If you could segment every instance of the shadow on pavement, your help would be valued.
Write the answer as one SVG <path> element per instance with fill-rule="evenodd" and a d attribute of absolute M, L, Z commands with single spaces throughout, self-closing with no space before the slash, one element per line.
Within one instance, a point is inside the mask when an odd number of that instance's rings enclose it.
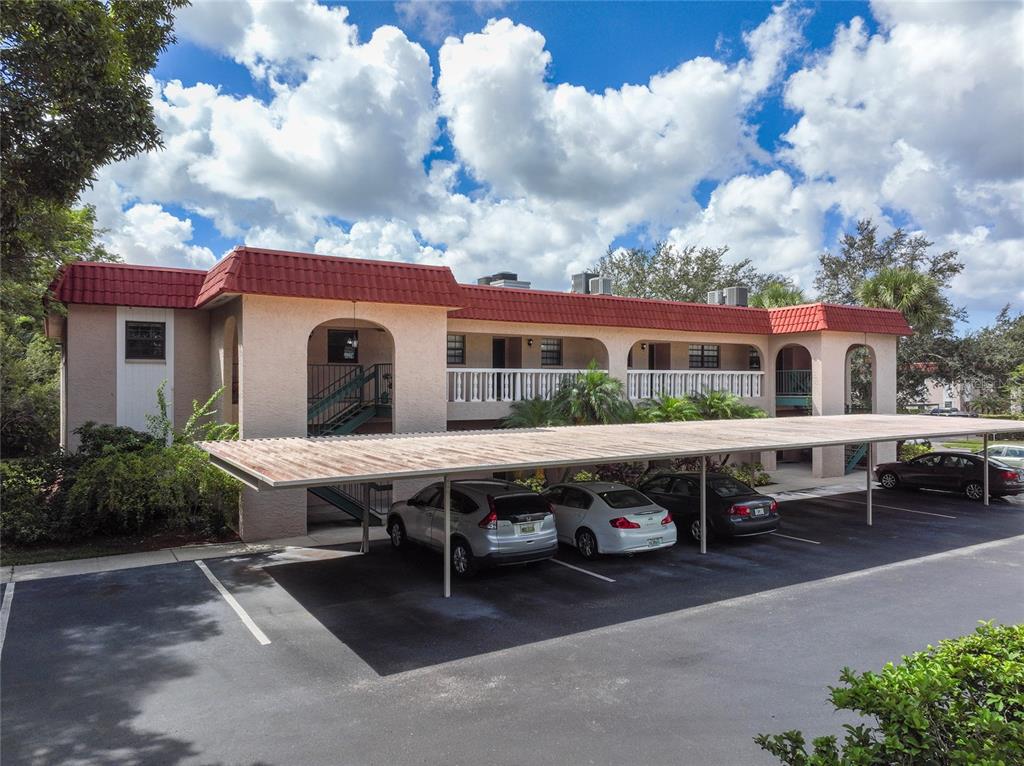
<path fill-rule="evenodd" d="M 685 542 L 662 552 L 586 562 L 564 545 L 557 558 L 616 580 L 612 584 L 551 563 L 483 572 L 471 582 L 455 581 L 451 600 L 441 598 L 442 560 L 436 553 L 418 549 L 400 553 L 389 550 L 387 542 L 373 544 L 370 555 L 272 566 L 263 570 L 310 613 L 382 676 L 584 631 L 1013 536 L 1024 533 L 1024 502 L 1000 500 L 987 512 L 978 504 L 955 497 L 876 491 L 875 502 L 958 516 L 954 519 L 876 508 L 874 527 L 864 526 L 863 493 L 784 502 L 782 533 L 817 541 L 817 545 L 774 536 L 715 543 L 706 557 Z"/>

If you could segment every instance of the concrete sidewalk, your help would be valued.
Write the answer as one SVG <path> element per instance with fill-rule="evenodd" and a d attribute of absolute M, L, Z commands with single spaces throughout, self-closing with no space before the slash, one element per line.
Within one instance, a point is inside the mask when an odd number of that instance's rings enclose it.
<path fill-rule="evenodd" d="M 254 543 L 237 542 L 193 545 L 152 551 L 6 567 L 0 570 L 0 583 L 45 579 L 207 559 L 213 559 L 295 548 L 305 548 L 358 543 L 361 539 L 360 527 L 347 526 L 322 529 L 304 536 L 271 540 Z M 864 490 L 864 474 L 860 470 L 848 476 L 826 479 L 812 477 L 807 465 L 781 466 L 770 473 L 777 482 L 758 489 L 780 500 L 801 497 L 825 496 Z M 382 527 L 370 527 L 370 540 L 387 540 L 386 530 Z"/>
<path fill-rule="evenodd" d="M 181 562 L 189 562 L 201 559 L 213 559 L 295 548 L 304 548 L 359 543 L 361 539 L 361 529 L 357 527 L 340 527 L 315 532 L 305 536 L 264 541 L 253 543 L 238 542 L 192 545 L 152 551 L 6 567 L 0 571 L 0 583 L 45 579 Z M 369 531 L 371 541 L 387 539 L 386 529 L 372 526 Z"/>

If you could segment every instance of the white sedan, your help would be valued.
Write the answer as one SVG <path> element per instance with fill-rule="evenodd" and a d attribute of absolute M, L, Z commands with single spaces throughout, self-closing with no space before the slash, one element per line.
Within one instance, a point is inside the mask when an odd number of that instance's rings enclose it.
<path fill-rule="evenodd" d="M 669 512 L 640 492 L 625 485 L 606 482 L 581 482 L 554 485 L 542 493 L 554 508 L 558 540 L 575 546 L 582 556 L 590 560 L 600 554 L 625 554 L 670 547 L 677 542 L 676 527 Z"/>

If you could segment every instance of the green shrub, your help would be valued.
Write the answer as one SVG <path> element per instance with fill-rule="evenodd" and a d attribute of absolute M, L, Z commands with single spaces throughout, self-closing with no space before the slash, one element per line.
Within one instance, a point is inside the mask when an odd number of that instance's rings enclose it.
<path fill-rule="evenodd" d="M 907 443 L 903 443 L 899 445 L 898 454 L 898 460 L 906 462 L 914 458 L 927 453 L 932 450 L 931 446 L 923 444 Z"/>
<path fill-rule="evenodd" d="M 0 461 L 0 523 L 4 544 L 25 545 L 72 540 L 79 536 L 91 534 L 89 523 L 66 512 L 67 489 L 74 482 L 76 460 L 58 452 L 47 456 Z"/>
<path fill-rule="evenodd" d="M 585 471 L 579 471 L 571 477 L 571 482 L 590 482 L 599 480 L 599 476 L 595 473 L 583 470 Z"/>
<path fill-rule="evenodd" d="M 837 710 L 850 710 L 875 720 L 876 725 L 848 725 L 841 746 L 833 735 L 815 738 L 809 754 L 802 732 L 795 730 L 776 735 L 757 735 L 755 742 L 789 766 L 953 766 L 957 764 L 1004 766 L 1024 763 L 1024 625 L 994 626 L 989 623 L 980 625 L 972 635 L 945 641 L 902 659 L 901 665 L 887 664 L 880 673 L 867 672 L 859 674 L 845 667 L 840 676 L 843 686 L 831 688 L 830 700 Z"/>
<path fill-rule="evenodd" d="M 720 466 L 719 470 L 723 473 L 727 474 L 751 487 L 759 487 L 772 484 L 774 481 L 770 474 L 766 471 L 761 463 L 738 464 L 737 465 L 727 464 Z"/>
<path fill-rule="evenodd" d="M 534 475 L 527 478 L 523 478 L 515 479 L 514 482 L 515 483 L 530 489 L 536 492 L 542 492 L 546 486 L 546 481 L 542 473 L 541 475 Z"/>
<path fill-rule="evenodd" d="M 79 437 L 80 443 L 76 456 L 82 461 L 94 458 L 111 451 L 120 451 L 127 452 L 140 450 L 158 443 L 151 435 L 125 426 L 101 425 L 90 421 L 85 423 L 73 432 Z"/>
<path fill-rule="evenodd" d="M 597 466 L 595 472 L 598 479 L 605 481 L 618 483 L 633 487 L 638 486 L 648 472 L 648 464 L 641 462 L 630 462 L 626 463 L 612 463 Z"/>
<path fill-rule="evenodd" d="M 213 466 L 206 453 L 191 445 L 181 444 L 168 447 L 154 446 L 131 452 L 110 452 L 90 461 L 79 470 L 77 478 L 68 495 L 67 508 L 72 516 L 93 518 L 96 532 L 113 535 L 150 533 L 160 531 L 187 532 L 205 536 L 220 535 L 237 519 L 238 501 L 238 483 Z"/>

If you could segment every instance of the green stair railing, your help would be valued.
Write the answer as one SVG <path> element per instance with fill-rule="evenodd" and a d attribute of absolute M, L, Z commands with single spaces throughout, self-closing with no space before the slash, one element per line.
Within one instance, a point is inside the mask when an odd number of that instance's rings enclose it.
<path fill-rule="evenodd" d="M 861 443 L 859 444 L 848 444 L 845 448 L 846 463 L 845 468 L 845 474 L 849 474 L 853 472 L 866 455 L 868 450 L 868 443 Z M 869 471 L 872 467 L 868 466 Z"/>
<path fill-rule="evenodd" d="M 308 433 L 314 436 L 347 434 L 352 432 L 361 425 L 379 414 L 384 414 L 391 405 L 392 393 L 392 364 L 382 363 L 364 367 L 355 366 L 321 389 L 321 396 L 310 402 L 307 412 L 307 423 Z"/>
<path fill-rule="evenodd" d="M 776 370 L 776 396 L 810 396 L 812 391 L 812 383 L 811 370 Z"/>

